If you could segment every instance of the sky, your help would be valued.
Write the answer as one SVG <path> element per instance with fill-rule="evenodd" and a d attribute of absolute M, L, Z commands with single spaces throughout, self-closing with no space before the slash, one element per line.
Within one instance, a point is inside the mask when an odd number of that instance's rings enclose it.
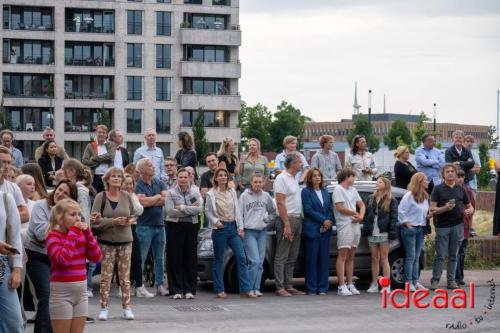
<path fill-rule="evenodd" d="M 362 105 L 361 112 L 368 113 L 368 89 L 372 90 L 372 113 L 383 112 L 383 99 L 386 94 L 386 112 L 419 114 L 422 110 L 430 117 L 433 113 L 433 104 L 437 103 L 437 121 L 467 124 L 496 125 L 497 91 L 500 87 L 500 0 L 421 0 L 417 1 L 399 0 L 240 0 L 240 21 L 242 32 L 242 45 L 240 49 L 240 60 L 242 64 L 242 76 L 239 89 L 243 99 L 249 106 L 261 102 L 274 112 L 281 101 L 286 100 L 315 121 L 335 121 L 352 117 L 355 81 L 358 86 L 358 102 Z"/>

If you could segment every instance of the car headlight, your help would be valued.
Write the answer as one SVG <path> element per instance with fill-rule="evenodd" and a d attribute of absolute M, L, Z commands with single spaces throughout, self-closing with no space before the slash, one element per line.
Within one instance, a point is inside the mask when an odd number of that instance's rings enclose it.
<path fill-rule="evenodd" d="M 199 246 L 199 251 L 202 252 L 209 252 L 213 253 L 213 243 L 211 239 L 206 239 L 202 241 L 201 242 Z"/>

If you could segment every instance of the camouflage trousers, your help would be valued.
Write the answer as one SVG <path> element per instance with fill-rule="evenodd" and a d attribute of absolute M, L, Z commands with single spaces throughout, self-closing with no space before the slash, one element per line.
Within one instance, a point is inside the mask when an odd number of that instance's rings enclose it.
<path fill-rule="evenodd" d="M 100 244 L 102 255 L 101 270 L 100 293 L 100 302 L 101 308 L 108 308 L 109 300 L 109 295 L 114 269 L 116 263 L 122 295 L 122 304 L 123 308 L 127 308 L 130 303 L 130 272 L 132 248 L 132 243 L 124 245 L 108 245 Z"/>

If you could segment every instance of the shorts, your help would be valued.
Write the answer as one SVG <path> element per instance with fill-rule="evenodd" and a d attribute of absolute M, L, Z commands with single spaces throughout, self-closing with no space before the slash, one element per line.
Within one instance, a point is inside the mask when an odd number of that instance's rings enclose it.
<path fill-rule="evenodd" d="M 49 311 L 51 320 L 66 320 L 78 317 L 86 317 L 88 314 L 88 303 L 86 281 L 74 282 L 54 282 L 50 281 Z"/>
<path fill-rule="evenodd" d="M 345 225 L 337 228 L 337 245 L 338 249 L 347 248 L 357 248 L 360 242 L 361 232 L 360 223 L 349 223 Z"/>
<path fill-rule="evenodd" d="M 375 236 L 368 236 L 368 241 L 369 245 L 376 245 L 388 242 L 388 237 L 387 232 L 386 234 L 382 234 Z"/>

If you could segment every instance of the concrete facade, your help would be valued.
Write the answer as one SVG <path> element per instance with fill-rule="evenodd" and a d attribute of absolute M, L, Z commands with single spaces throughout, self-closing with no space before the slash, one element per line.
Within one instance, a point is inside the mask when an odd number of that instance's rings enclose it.
<path fill-rule="evenodd" d="M 241 32 L 239 26 L 239 0 L 226 1 L 228 5 L 216 5 L 222 1 L 203 0 L 201 4 L 184 4 L 193 1 L 175 0 L 160 2 L 156 0 L 131 1 L 123 0 L 92 1 L 70 0 L 0 0 L 2 7 L 2 40 L 47 40 L 54 41 L 53 62 L 44 65 L 11 63 L 5 50 L 1 71 L 2 77 L 7 73 L 50 74 L 53 78 L 54 98 L 4 96 L 4 106 L 9 114 L 13 107 L 53 108 L 53 124 L 58 144 L 64 144 L 78 159 L 81 147 L 88 143 L 92 130 L 86 126 L 78 126 L 78 132 L 68 130 L 68 122 L 65 118 L 65 112 L 72 108 L 88 108 L 96 110 L 104 108 L 113 110 L 112 123 L 114 128 L 122 129 L 130 153 L 143 141 L 142 133 L 146 128 L 156 128 L 156 109 L 170 110 L 170 133 L 158 133 L 158 140 L 166 155 L 176 154 L 176 134 L 182 130 L 191 128 L 182 126 L 183 110 L 225 111 L 228 118 L 224 127 L 206 127 L 208 143 L 220 143 L 223 137 L 230 135 L 239 143 L 241 133 L 237 127 L 241 100 L 238 90 L 238 82 L 241 75 L 241 65 L 239 59 L 239 47 L 241 43 Z M 85 66 L 66 65 L 65 44 L 72 41 L 79 42 L 95 42 L 102 46 L 112 44 L 114 66 Z M 53 31 L 42 29 L 22 30 L 7 26 L 3 16 L 9 6 L 48 7 L 53 9 Z M 108 99 L 100 98 L 67 98 L 67 75 L 107 76 L 112 78 L 111 94 L 107 95 Z M 78 33 L 72 22 L 67 22 L 68 12 L 75 9 L 90 10 L 106 10 L 114 13 L 114 33 L 85 32 L 81 27 Z M 228 85 L 223 95 L 208 94 L 204 95 L 186 93 L 184 87 L 184 77 L 225 79 Z M 187 44 L 210 46 L 228 46 L 228 58 L 223 62 L 188 61 L 184 53 Z M 19 148 L 23 151 L 26 160 L 33 158 L 33 150 L 41 139 L 41 128 L 32 132 L 30 124 L 21 124 L 19 128 L 14 128 Z M 193 27 L 185 23 L 186 13 L 224 15 L 228 26 Z M 130 68 L 127 62 L 127 43 L 142 43 L 142 68 Z M 156 44 L 171 44 L 171 68 L 157 68 Z M 127 33 L 128 21 L 127 10 L 142 11 L 142 34 L 133 35 Z M 138 100 L 127 100 L 128 76 L 142 76 L 142 98 Z M 127 133 L 127 109 L 141 109 L 141 129 L 139 133 Z M 169 102 L 156 99 L 156 77 L 171 77 Z M 157 12 L 170 12 L 171 36 L 157 35 Z"/>

